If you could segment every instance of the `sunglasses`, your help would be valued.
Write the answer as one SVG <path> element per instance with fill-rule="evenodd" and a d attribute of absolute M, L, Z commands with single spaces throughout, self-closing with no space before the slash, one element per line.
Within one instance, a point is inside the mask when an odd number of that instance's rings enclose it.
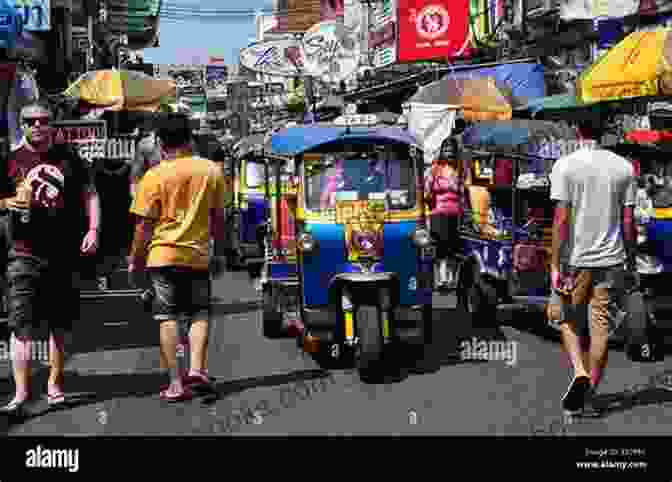
<path fill-rule="evenodd" d="M 33 127 L 39 122 L 41 126 L 48 124 L 49 124 L 50 120 L 50 117 L 46 116 L 41 116 L 39 117 L 23 118 L 23 123 L 31 127 Z"/>

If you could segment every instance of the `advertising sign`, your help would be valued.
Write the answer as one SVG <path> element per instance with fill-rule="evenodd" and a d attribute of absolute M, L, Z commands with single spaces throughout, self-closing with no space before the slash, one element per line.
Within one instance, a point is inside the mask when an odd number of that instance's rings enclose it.
<path fill-rule="evenodd" d="M 397 3 L 401 0 L 383 0 L 380 3 L 376 2 L 371 7 L 371 24 L 369 30 L 369 50 L 373 55 L 372 63 L 374 68 L 378 68 L 387 66 L 396 62 L 397 58 L 398 20 L 398 12 Z"/>
<path fill-rule="evenodd" d="M 337 21 L 332 20 L 318 23 L 309 29 L 304 36 L 303 43 L 305 73 L 329 83 L 337 83 L 351 75 L 356 71 L 359 61 L 358 39 L 355 32 L 349 30 Z"/>
<path fill-rule="evenodd" d="M 400 14 L 399 25 L 398 62 L 414 62 L 423 60 L 442 59 L 449 59 L 462 54 L 467 49 L 469 34 L 469 0 L 453 0 L 446 2 L 435 0 L 399 0 L 399 10 Z"/>
<path fill-rule="evenodd" d="M 51 17 L 50 6 L 50 0 L 7 0 L 7 3 L 15 7 L 20 17 L 22 18 L 24 30 L 33 31 L 47 31 L 51 29 L 50 21 Z"/>
<path fill-rule="evenodd" d="M 240 56 L 240 61 L 243 66 L 250 70 L 273 76 L 279 76 L 294 77 L 301 74 L 304 63 L 304 56 L 301 42 L 293 37 L 287 37 L 287 38 L 256 43 L 242 50 Z"/>
<path fill-rule="evenodd" d="M 97 160 L 129 160 L 135 158 L 135 147 L 136 141 L 135 137 L 113 138 L 108 138 L 106 121 L 100 120 L 73 120 L 53 122 L 51 124 L 54 129 L 54 142 L 59 143 L 66 143 L 75 147 L 81 157 L 91 164 Z"/>
<path fill-rule="evenodd" d="M 214 90 L 219 89 L 225 86 L 228 76 L 227 67 L 224 65 L 206 65 L 206 88 Z"/>

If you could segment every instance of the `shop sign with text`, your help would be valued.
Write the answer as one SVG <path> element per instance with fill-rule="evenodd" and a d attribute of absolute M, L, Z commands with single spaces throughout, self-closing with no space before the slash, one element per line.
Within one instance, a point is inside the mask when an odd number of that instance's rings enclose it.
<path fill-rule="evenodd" d="M 75 120 L 73 121 L 61 121 L 52 123 L 54 139 L 55 143 L 66 143 L 75 147 L 81 157 L 91 163 L 98 159 L 117 160 L 129 160 L 134 158 L 136 137 L 108 138 L 106 122 L 99 120 Z"/>
<path fill-rule="evenodd" d="M 373 67 L 378 68 L 394 64 L 397 60 L 398 15 L 397 2 L 400 0 L 383 0 L 379 2 L 372 3 L 371 22 L 369 33 L 368 46 L 373 55 L 372 59 Z"/>
<path fill-rule="evenodd" d="M 462 54 L 467 47 L 469 36 L 469 0 L 452 0 L 448 2 L 437 0 L 399 0 L 399 27 L 398 62 L 412 62 L 424 60 L 441 59 L 447 60 Z"/>
<path fill-rule="evenodd" d="M 8 4 L 15 7 L 18 14 L 21 17 L 24 30 L 31 31 L 47 31 L 51 29 L 50 21 L 51 17 L 50 6 L 50 0 L 8 0 Z"/>
<path fill-rule="evenodd" d="M 252 71 L 270 75 L 278 76 L 293 77 L 301 74 L 304 64 L 304 58 L 302 46 L 300 41 L 292 36 L 287 38 L 261 42 L 250 46 L 242 50 L 240 54 L 240 61 L 243 66 Z"/>

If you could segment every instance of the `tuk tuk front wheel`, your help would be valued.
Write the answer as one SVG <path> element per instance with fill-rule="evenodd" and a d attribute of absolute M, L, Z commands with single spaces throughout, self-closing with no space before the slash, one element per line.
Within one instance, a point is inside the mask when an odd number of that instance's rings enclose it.
<path fill-rule="evenodd" d="M 374 306 L 361 306 L 357 311 L 356 320 L 358 343 L 357 349 L 356 368 L 360 374 L 360 378 L 366 378 L 372 374 L 374 369 L 377 367 L 382 357 L 383 345 L 383 340 L 381 323 L 379 309 Z"/>

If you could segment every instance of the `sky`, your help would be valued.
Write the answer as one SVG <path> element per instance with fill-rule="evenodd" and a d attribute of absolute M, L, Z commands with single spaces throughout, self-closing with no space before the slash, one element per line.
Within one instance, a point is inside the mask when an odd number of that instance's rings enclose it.
<path fill-rule="evenodd" d="M 144 61 L 150 63 L 164 64 L 181 63 L 190 64 L 194 63 L 203 64 L 208 62 L 209 56 L 223 56 L 227 64 L 237 64 L 239 51 L 248 45 L 249 41 L 255 38 L 255 29 L 254 18 L 250 16 L 241 19 L 191 20 L 176 20 L 164 18 L 160 19 L 160 30 L 159 39 L 160 47 L 144 49 Z M 226 3 L 226 8 L 235 9 L 251 9 L 262 8 L 269 9 L 270 0 L 246 0 L 242 1 L 202 0 L 198 2 L 191 0 L 172 0 L 168 3 L 191 6 L 198 4 L 201 9 L 222 9 Z M 171 13 L 171 18 L 176 14 Z"/>

